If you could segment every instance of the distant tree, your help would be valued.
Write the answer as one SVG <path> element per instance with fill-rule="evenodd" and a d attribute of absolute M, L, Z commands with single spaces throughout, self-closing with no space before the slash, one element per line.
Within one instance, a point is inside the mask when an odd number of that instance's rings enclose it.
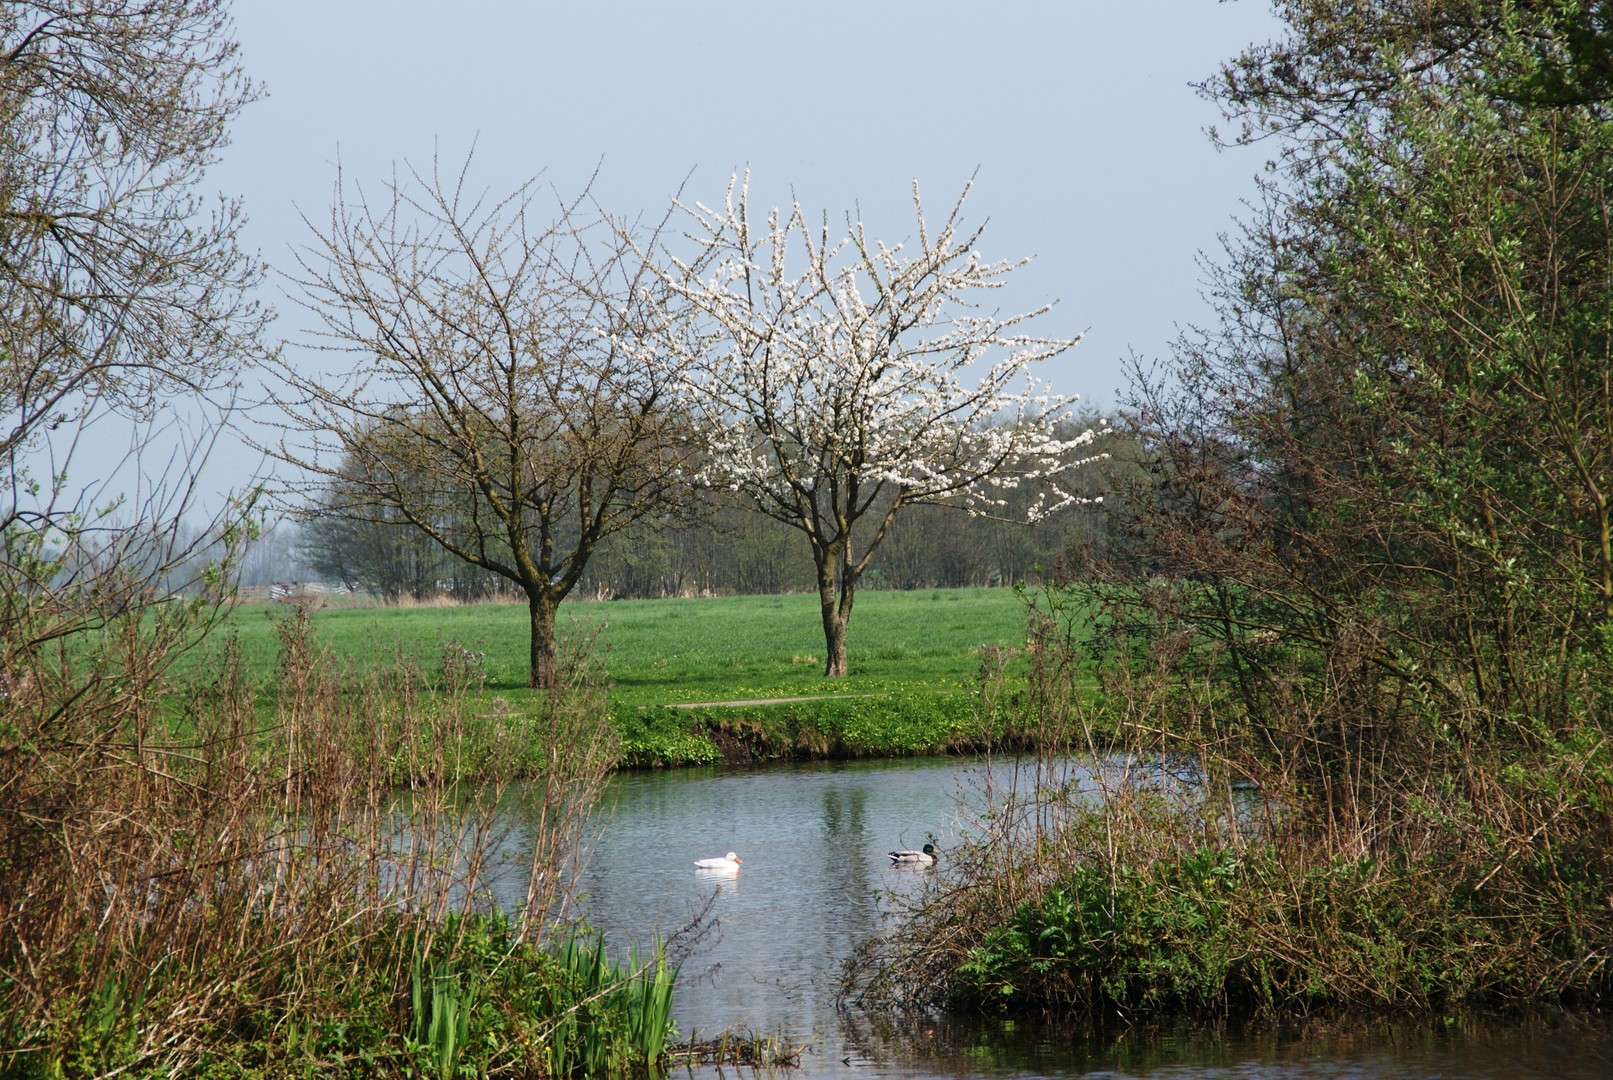
<path fill-rule="evenodd" d="M 360 455 L 351 455 L 312 497 L 312 503 L 296 515 L 300 522 L 298 552 L 309 568 L 327 580 L 338 581 L 393 602 L 405 597 L 423 599 L 445 593 L 460 599 L 474 599 L 492 592 L 500 578 L 456 557 L 429 533 L 419 528 L 397 506 L 375 502 L 371 493 L 374 478 L 364 478 L 365 461 Z M 429 515 L 433 530 L 446 537 L 468 538 L 475 528 L 466 521 L 471 515 L 447 500 L 432 508 L 426 506 L 433 483 L 428 469 L 411 478 L 407 469 L 408 454 L 391 454 L 397 464 L 390 480 L 416 491 L 416 515 Z M 429 447 L 416 451 L 422 459 L 429 458 Z"/>
<path fill-rule="evenodd" d="M 304 546 L 306 539 L 301 528 L 293 522 L 282 519 L 267 523 L 250 545 L 241 561 L 238 581 L 241 586 L 258 587 L 268 586 L 276 582 L 306 580 L 314 572 L 304 559 Z"/>
<path fill-rule="evenodd" d="M 396 510 L 385 506 L 374 506 L 365 517 L 350 513 L 325 513 L 318 503 L 301 524 L 299 554 L 314 573 L 324 580 L 339 582 L 393 602 L 405 597 L 422 599 L 436 594 L 447 563 L 453 560 L 440 545 Z"/>
<path fill-rule="evenodd" d="M 665 511 L 681 486 L 687 439 L 672 393 L 676 368 L 644 345 L 653 336 L 664 336 L 667 307 L 619 223 L 610 221 L 583 196 L 556 204 L 552 220 L 540 221 L 531 182 L 496 202 L 466 191 L 464 171 L 446 183 L 436 167 L 387 184 L 378 204 L 340 179 L 330 221 L 300 258 L 302 298 L 323 323 L 320 343 L 343 356 L 342 371 L 311 375 L 285 364 L 280 398 L 291 433 L 269 451 L 302 469 L 307 478 L 293 493 L 331 513 L 373 523 L 400 517 L 459 559 L 508 580 L 527 595 L 532 686 L 552 686 L 557 679 L 556 608 L 579 582 L 599 542 L 642 517 Z"/>
<path fill-rule="evenodd" d="M 699 249 L 687 262 L 670 252 L 659 273 L 690 315 L 682 333 L 669 337 L 667 348 L 689 364 L 692 404 L 708 437 L 705 482 L 740 493 L 759 511 L 805 534 L 812 554 L 826 643 L 826 676 L 846 675 L 846 634 L 859 581 L 895 519 L 911 506 L 940 503 L 986 513 L 1002 507 L 1001 491 L 1023 484 L 1040 484 L 1078 464 L 1095 433 L 1060 438 L 1055 427 L 1070 405 L 1030 381 L 1029 368 L 1072 347 L 1078 340 L 1028 337 L 1024 326 L 1047 308 L 1004 317 L 974 308 L 977 293 L 1001 287 L 1018 263 L 986 261 L 977 248 L 981 230 L 962 228 L 965 188 L 938 231 L 926 224 L 915 184 L 916 239 L 891 247 L 874 240 L 849 216 L 844 234 L 832 238 L 826 221 L 814 228 L 799 205 L 769 214 L 758 232 L 749 212 L 747 178 L 731 181 L 722 208 L 686 207 Z M 1050 508 L 1039 501 L 1029 509 L 1033 516 Z"/>
<path fill-rule="evenodd" d="M 805 591 L 814 585 L 801 533 L 752 511 L 728 493 L 706 493 L 706 503 L 697 513 L 646 519 L 601 543 L 579 588 L 595 595 L 615 597 L 650 597 L 690 595 L 767 594 Z"/>

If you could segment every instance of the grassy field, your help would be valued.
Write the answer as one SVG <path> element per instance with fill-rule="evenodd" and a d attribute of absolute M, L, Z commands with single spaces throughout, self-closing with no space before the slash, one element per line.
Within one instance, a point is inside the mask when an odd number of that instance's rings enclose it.
<path fill-rule="evenodd" d="M 815 595 L 725 597 L 565 603 L 559 622 L 573 633 L 597 634 L 614 701 L 632 706 L 833 693 L 871 693 L 914 684 L 954 685 L 978 672 L 981 645 L 1016 646 L 1024 641 L 1024 614 L 1019 600 L 1006 588 L 861 593 L 849 634 L 851 676 L 837 681 L 822 678 L 824 647 Z M 384 608 L 330 606 L 315 613 L 315 628 L 322 642 L 339 658 L 360 664 L 391 653 L 414 657 L 427 672 L 439 672 L 445 646 L 450 640 L 484 656 L 488 690 L 506 694 L 522 692 L 526 686 L 529 637 L 524 605 L 479 605 Z M 235 619 L 250 666 L 265 676 L 271 669 L 275 646 L 274 622 L 284 611 L 279 605 L 250 605 L 239 609 Z"/>
<path fill-rule="evenodd" d="M 824 650 L 816 596 L 792 595 L 566 603 L 559 618 L 564 632 L 593 639 L 630 763 L 698 762 L 722 758 L 931 752 L 969 741 L 959 731 L 972 720 L 967 685 L 979 673 L 983 647 L 1014 648 L 1024 643 L 1025 616 L 1020 600 L 1008 589 L 865 592 L 859 596 L 849 634 L 850 676 L 833 680 L 822 677 Z M 391 608 L 328 606 L 314 616 L 316 637 L 342 662 L 357 667 L 394 657 L 410 659 L 431 677 L 439 677 L 450 642 L 481 656 L 487 693 L 520 706 L 532 695 L 526 687 L 529 637 L 524 605 L 490 604 Z M 278 604 L 242 607 L 234 616 L 248 666 L 267 684 L 273 669 L 277 622 L 285 613 Z M 761 706 L 670 708 L 709 703 L 824 696 L 832 699 Z"/>

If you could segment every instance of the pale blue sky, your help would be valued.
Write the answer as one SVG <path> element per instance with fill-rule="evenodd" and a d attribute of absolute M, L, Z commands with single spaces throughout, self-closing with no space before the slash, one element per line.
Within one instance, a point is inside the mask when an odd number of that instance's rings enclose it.
<path fill-rule="evenodd" d="M 1057 391 L 1103 406 L 1114 404 L 1127 351 L 1160 356 L 1181 324 L 1207 321 L 1195 256 L 1216 249 L 1262 163 L 1258 151 L 1217 152 L 1203 132 L 1218 115 L 1188 87 L 1252 41 L 1269 40 L 1276 28 L 1264 0 L 1168 0 L 962 3 L 949 0 L 817 0 L 811 3 L 571 2 L 496 0 L 237 0 L 234 9 L 244 67 L 269 93 L 245 112 L 210 186 L 245 196 L 251 220 L 246 240 L 273 264 L 288 265 L 288 248 L 307 239 L 298 208 L 317 221 L 328 209 L 338 155 L 351 181 L 379 184 L 395 161 L 429 162 L 435 146 L 452 162 L 476 144 L 475 179 L 500 194 L 537 172 L 571 192 L 600 164 L 596 195 L 616 213 L 659 213 L 686 176 L 685 198 L 715 202 L 735 169 L 752 170 L 752 205 L 786 202 L 792 185 L 805 208 L 839 215 L 856 201 L 873 235 L 895 241 L 911 233 L 910 184 L 916 177 L 938 217 L 977 168 L 969 220 L 989 219 L 983 253 L 992 258 L 1036 257 L 1000 300 L 1015 311 L 1057 298 L 1040 331 L 1051 337 L 1086 330 L 1085 342 L 1041 371 Z M 277 297 L 282 333 L 294 337 L 300 320 L 290 303 Z"/>

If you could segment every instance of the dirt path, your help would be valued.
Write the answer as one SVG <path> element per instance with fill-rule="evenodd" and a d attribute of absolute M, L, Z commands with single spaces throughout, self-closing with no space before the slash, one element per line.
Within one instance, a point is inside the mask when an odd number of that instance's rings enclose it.
<path fill-rule="evenodd" d="M 678 708 L 735 707 L 765 705 L 811 701 L 858 698 L 876 696 L 872 694 L 860 693 L 858 694 L 830 694 L 788 697 L 680 703 L 673 704 L 669 707 Z"/>

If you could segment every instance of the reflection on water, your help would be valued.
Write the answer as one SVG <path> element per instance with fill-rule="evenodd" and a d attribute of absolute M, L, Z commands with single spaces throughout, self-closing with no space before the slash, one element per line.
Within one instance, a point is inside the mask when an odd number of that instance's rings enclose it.
<path fill-rule="evenodd" d="M 1317 1080 L 1353 1077 L 1374 1080 L 1433 1080 L 1440 1077 L 1473 1080 L 1594 1080 L 1613 1076 L 1613 1034 L 1604 1021 L 1592 1026 L 1575 1019 L 1514 1024 L 1379 1022 L 1344 1031 L 1296 1030 L 1208 1031 L 1201 1027 L 1115 1027 L 1100 1031 L 1083 1024 L 1044 1024 L 980 1018 L 955 1018 L 942 1025 L 931 1020 L 847 1017 L 841 1042 L 863 1055 L 850 1060 L 862 1072 L 873 1070 L 897 1076 L 1235 1078 L 1254 1080 Z"/>
<path fill-rule="evenodd" d="M 708 1037 L 737 1027 L 811 1044 L 802 1061 L 804 1076 L 926 1077 L 961 1076 L 1252 1077 L 1493 1078 L 1613 1076 L 1613 1045 L 1604 1029 L 1572 1025 L 1514 1027 L 1450 1025 L 1434 1031 L 1387 1025 L 1332 1038 L 1268 1032 L 1252 1036 L 1161 1031 L 1098 1032 L 1081 1019 L 1048 1024 L 965 1017 L 868 1017 L 837 1011 L 834 994 L 842 960 L 871 934 L 894 904 L 917 893 L 940 871 L 892 865 L 885 852 L 934 840 L 944 856 L 978 817 L 982 782 L 1024 794 L 1032 782 L 1090 785 L 1091 772 L 1073 763 L 1059 776 L 1033 778 L 1000 765 L 988 775 L 950 759 L 785 766 L 743 770 L 686 770 L 616 776 L 609 784 L 599 833 L 582 874 L 579 910 L 620 951 L 668 936 L 705 913 L 712 927 L 682 969 L 674 1010 L 682 1035 Z M 732 850 L 745 861 L 736 874 L 697 871 L 693 862 Z M 525 886 L 515 878 L 504 883 L 508 900 L 517 902 Z"/>

